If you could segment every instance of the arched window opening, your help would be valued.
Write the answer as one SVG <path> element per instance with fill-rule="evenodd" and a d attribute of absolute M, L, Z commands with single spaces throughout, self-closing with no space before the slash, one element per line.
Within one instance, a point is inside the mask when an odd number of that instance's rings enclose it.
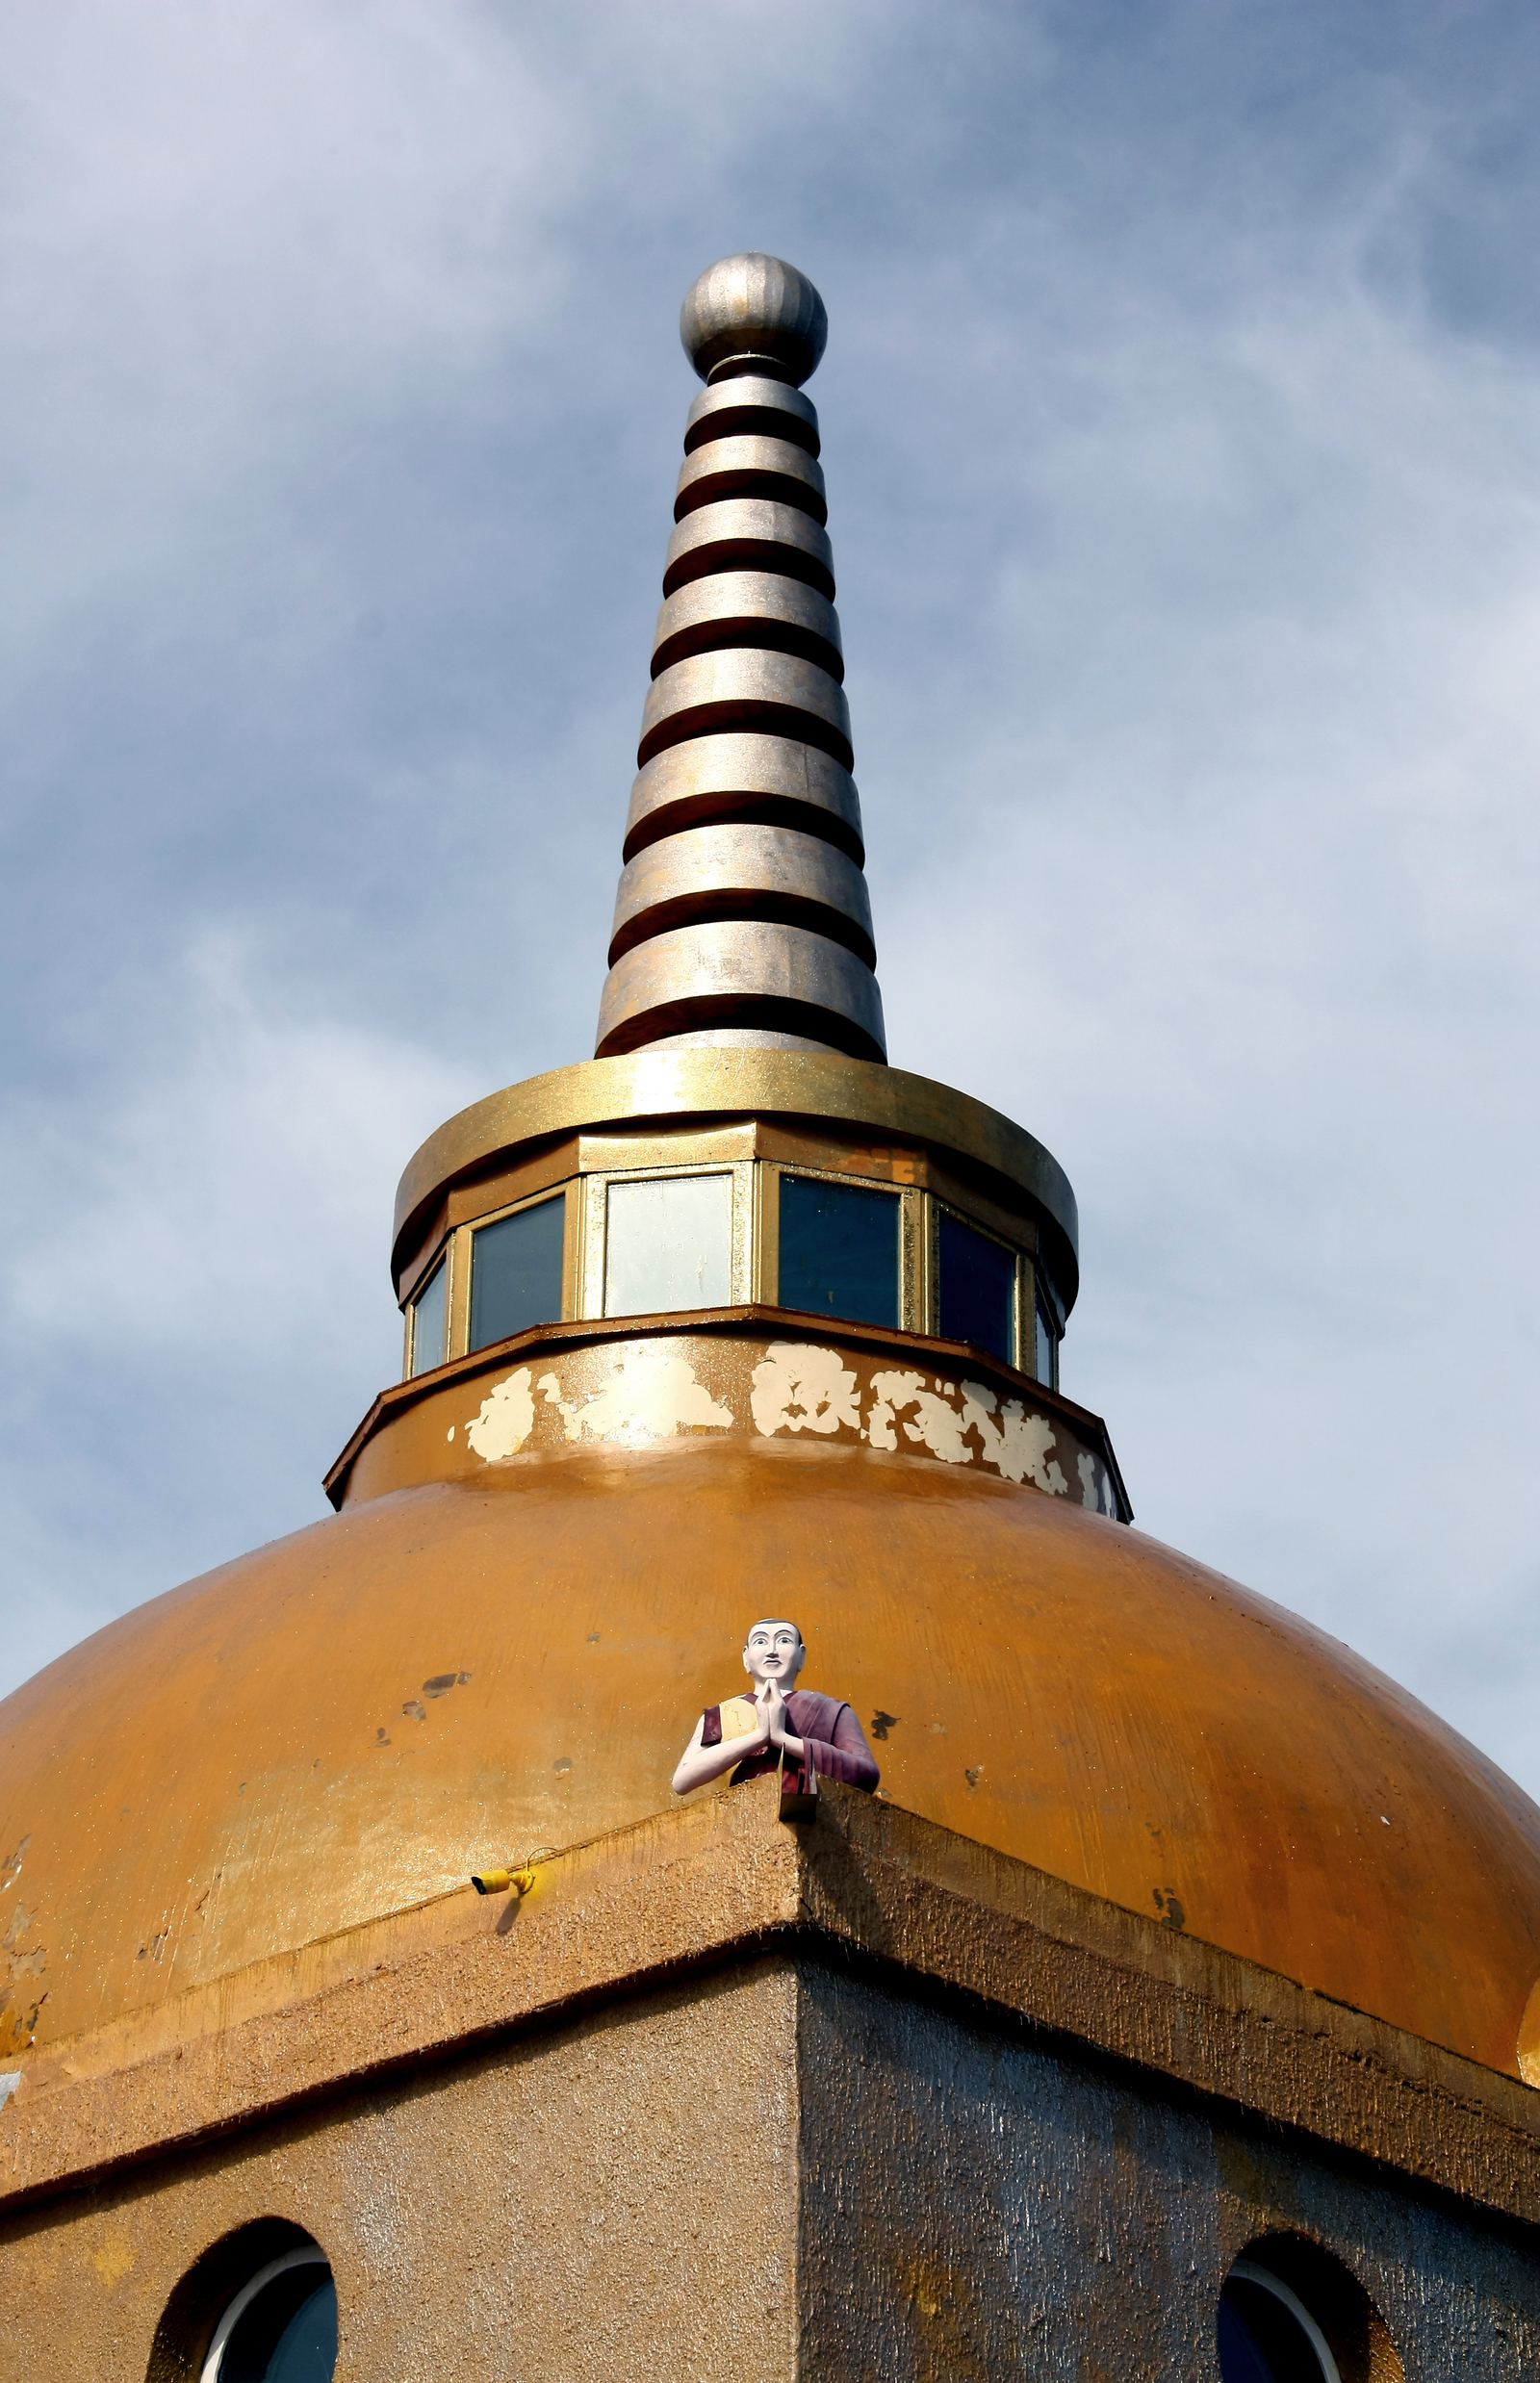
<path fill-rule="evenodd" d="M 1318 2244 L 1296 2235 L 1262 2237 L 1236 2259 L 1224 2280 L 1218 2312 L 1218 2345 L 1222 2383 L 1399 2383 L 1403 2371 L 1377 2311 L 1350 2270 Z"/>
<path fill-rule="evenodd" d="M 158 2329 L 148 2372 L 148 2383 L 331 2383 L 338 2348 L 337 2296 L 326 2253 L 302 2229 L 286 2220 L 268 2218 L 246 2225 L 211 2247 L 176 2287 Z"/>
<path fill-rule="evenodd" d="M 257 2272 L 236 2296 L 218 2321 L 199 2383 L 330 2383 L 337 2357 L 337 2298 L 329 2266 L 318 2245 L 290 2250 Z"/>

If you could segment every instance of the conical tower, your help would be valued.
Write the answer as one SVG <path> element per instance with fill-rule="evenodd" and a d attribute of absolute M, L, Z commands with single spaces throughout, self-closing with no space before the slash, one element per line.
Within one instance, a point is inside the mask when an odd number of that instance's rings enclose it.
<path fill-rule="evenodd" d="M 699 276 L 680 308 L 680 340 L 706 386 L 688 412 L 637 756 L 596 1049 L 601 1059 L 656 1046 L 735 1045 L 830 1051 L 883 1062 L 886 1050 L 854 761 L 816 410 L 801 389 L 823 355 L 828 320 L 818 291 L 793 266 L 754 252 L 724 259 Z"/>

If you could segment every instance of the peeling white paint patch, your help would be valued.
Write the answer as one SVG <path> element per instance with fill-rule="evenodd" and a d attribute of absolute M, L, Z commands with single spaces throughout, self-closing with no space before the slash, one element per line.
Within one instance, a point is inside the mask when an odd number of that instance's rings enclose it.
<path fill-rule="evenodd" d="M 995 1396 L 980 1384 L 962 1384 L 964 1428 L 970 1425 L 978 1432 L 984 1460 L 1017 1485 L 1026 1478 L 1052 1496 L 1067 1495 L 1068 1483 L 1057 1460 L 1049 1456 L 1056 1440 L 1055 1426 L 1042 1416 L 1027 1415 L 1020 1400 L 1006 1400 L 997 1427 L 992 1419 L 996 1404 Z"/>
<path fill-rule="evenodd" d="M 1014 1484 L 1028 1481 L 1051 1496 L 1072 1494 L 1057 1453 L 1055 1422 L 978 1382 L 958 1383 L 907 1369 L 873 1372 L 867 1393 L 841 1350 L 821 1344 L 772 1343 L 753 1371 L 750 1404 L 754 1428 L 763 1437 L 806 1432 L 825 1438 L 848 1432 L 880 1450 L 923 1449 L 946 1465 L 982 1463 Z M 714 1399 L 685 1357 L 664 1341 L 629 1343 L 616 1357 L 610 1379 L 593 1396 L 569 1397 L 555 1370 L 534 1378 L 526 1366 L 494 1386 L 464 1431 L 467 1444 L 484 1463 L 508 1458 L 533 1437 L 540 1402 L 556 1410 L 566 1441 L 639 1445 L 696 1430 L 724 1431 L 734 1427 L 733 1411 Z M 1089 1510 L 1117 1514 L 1111 1475 L 1091 1453 L 1075 1452 L 1080 1500 Z M 459 1427 L 451 1424 L 446 1438 L 452 1443 Z"/>
<path fill-rule="evenodd" d="M 891 1452 L 899 1448 L 899 1430 L 911 1445 L 922 1446 L 945 1463 L 972 1463 L 977 1457 L 1015 1484 L 1027 1479 L 1050 1495 L 1066 1496 L 1069 1486 L 1053 1451 L 1056 1427 L 1044 1417 L 1027 1414 L 1021 1401 L 1010 1399 L 1001 1407 L 994 1394 L 979 1383 L 954 1385 L 938 1379 L 929 1391 L 923 1375 L 912 1371 L 884 1371 L 872 1375 L 873 1401 L 867 1413 L 864 1435 L 872 1447 Z M 961 1410 L 952 1402 L 961 1394 Z"/>
<path fill-rule="evenodd" d="M 844 1365 L 838 1351 L 818 1345 L 771 1344 L 764 1359 L 753 1370 L 751 1403 L 753 1421 L 761 1435 L 770 1436 L 783 1429 L 795 1433 L 806 1430 L 824 1436 L 843 1427 L 860 1432 L 860 1415 L 856 1373 Z"/>
<path fill-rule="evenodd" d="M 492 1462 L 514 1454 L 533 1431 L 534 1416 L 530 1368 L 523 1368 L 494 1387 L 481 1405 L 477 1416 L 466 1424 L 466 1442 L 483 1461 Z"/>
<path fill-rule="evenodd" d="M 1056 1446 L 1056 1427 L 1047 1419 L 1037 1415 L 1026 1415 L 1018 1402 L 1009 1403 L 1004 1420 L 1007 1440 L 1014 1452 L 1013 1460 L 1020 1464 L 1022 1472 L 1010 1473 L 1013 1479 L 1028 1478 L 1050 1495 L 1067 1496 L 1068 1483 L 1057 1460 L 1049 1453 Z"/>
<path fill-rule="evenodd" d="M 1102 1512 L 1115 1521 L 1118 1519 L 1117 1501 L 1111 1471 L 1104 1465 L 1098 1466 L 1095 1459 L 1088 1453 L 1082 1453 L 1076 1460 L 1081 1482 L 1083 1505 L 1092 1510 Z"/>
<path fill-rule="evenodd" d="M 896 1450 L 898 1444 L 894 1428 L 895 1411 L 911 1403 L 913 1397 L 924 1390 L 924 1377 L 916 1372 L 885 1371 L 873 1375 L 874 1401 L 868 1413 L 864 1434 L 872 1447 L 887 1451 Z"/>
<path fill-rule="evenodd" d="M 0 2110 L 3 2110 L 21 2083 L 24 2072 L 15 2071 L 0 2073 Z"/>
<path fill-rule="evenodd" d="M 886 1371 L 873 1374 L 871 1387 L 876 1396 L 867 1421 L 867 1436 L 872 1446 L 892 1450 L 897 1445 L 893 1422 L 899 1418 L 904 1435 L 911 1444 L 922 1445 L 942 1461 L 953 1464 L 973 1462 L 974 1452 L 964 1442 L 966 1420 L 942 1395 L 949 1386 L 937 1381 L 936 1393 L 925 1390 L 923 1376 L 914 1372 Z M 911 1408 L 918 1420 L 906 1420 Z"/>
<path fill-rule="evenodd" d="M 734 1419 L 730 1409 L 713 1401 L 684 1356 L 670 1352 L 665 1345 L 640 1343 L 631 1345 L 618 1360 L 612 1383 L 580 1405 L 562 1398 L 560 1382 L 554 1371 L 541 1375 L 537 1387 L 562 1416 L 566 1439 L 577 1442 L 585 1434 L 602 1441 L 634 1444 L 674 1436 L 682 1428 L 731 1428 Z"/>

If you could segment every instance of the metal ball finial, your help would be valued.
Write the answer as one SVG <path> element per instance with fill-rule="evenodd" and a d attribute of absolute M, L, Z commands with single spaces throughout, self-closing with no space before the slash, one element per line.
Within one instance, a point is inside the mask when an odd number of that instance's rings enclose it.
<path fill-rule="evenodd" d="M 697 277 L 680 307 L 680 340 L 696 372 L 707 382 L 754 372 L 799 386 L 815 371 L 827 342 L 828 321 L 823 300 L 813 284 L 792 265 L 761 252 L 744 252 L 719 260 Z"/>

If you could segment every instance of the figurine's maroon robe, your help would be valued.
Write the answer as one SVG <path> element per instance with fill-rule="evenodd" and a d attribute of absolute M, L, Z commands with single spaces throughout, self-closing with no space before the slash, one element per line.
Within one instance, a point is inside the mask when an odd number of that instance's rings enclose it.
<path fill-rule="evenodd" d="M 876 1788 L 880 1774 L 853 1707 L 819 1692 L 793 1689 L 784 1699 L 789 1731 L 804 1742 L 812 1770 L 838 1779 L 868 1792 Z M 771 1747 L 744 1759 L 732 1773 L 732 1784 L 781 1767 L 782 1750 Z M 806 1764 L 788 1759 L 782 1783 L 785 1793 L 810 1792 Z M 721 1705 L 708 1707 L 703 1716 L 702 1746 L 710 1747 L 722 1742 Z"/>

